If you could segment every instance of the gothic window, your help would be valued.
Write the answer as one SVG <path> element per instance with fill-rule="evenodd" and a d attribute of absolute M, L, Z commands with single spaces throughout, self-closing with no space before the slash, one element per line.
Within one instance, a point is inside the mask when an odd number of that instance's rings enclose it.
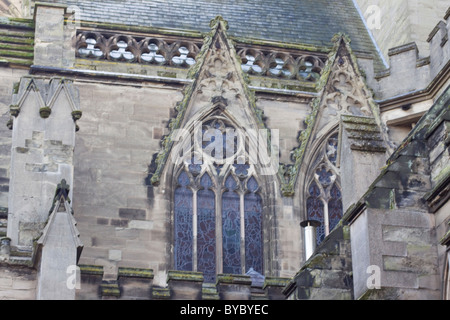
<path fill-rule="evenodd" d="M 202 155 L 202 161 L 197 161 L 195 155 L 191 161 L 182 164 L 176 172 L 174 196 L 174 262 L 176 270 L 198 271 L 203 273 L 205 282 L 214 282 L 217 273 L 242 274 L 251 270 L 263 274 L 263 242 L 262 213 L 263 203 L 254 165 L 246 164 L 239 164 L 237 160 L 232 163 L 228 161 L 221 161 L 230 154 L 226 152 L 231 148 L 233 154 L 240 148 L 235 145 L 236 137 L 230 131 L 233 127 L 223 119 L 214 118 L 203 123 L 201 148 L 206 154 Z"/>
<path fill-rule="evenodd" d="M 322 151 L 319 155 L 316 162 L 320 163 L 316 167 L 309 182 L 306 194 L 306 214 L 308 220 L 320 221 L 320 225 L 316 230 L 316 238 L 317 244 L 320 244 L 329 233 L 334 229 L 341 219 L 343 214 L 341 191 L 338 181 L 338 168 L 336 167 L 337 155 L 337 147 L 338 135 L 334 133 L 327 141 Z"/>

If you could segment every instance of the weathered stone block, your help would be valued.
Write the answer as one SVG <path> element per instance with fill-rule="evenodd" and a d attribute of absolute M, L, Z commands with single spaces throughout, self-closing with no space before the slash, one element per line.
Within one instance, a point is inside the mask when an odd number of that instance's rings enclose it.
<path fill-rule="evenodd" d="M 125 208 L 119 208 L 119 217 L 128 219 L 133 220 L 145 220 L 146 218 L 146 210 L 141 209 Z"/>
<path fill-rule="evenodd" d="M 251 284 L 251 280 L 250 276 L 240 275 L 223 274 L 219 274 L 217 277 L 217 288 L 219 295 L 220 299 L 225 300 L 249 300 L 251 296 L 251 292 L 250 288 Z"/>
<path fill-rule="evenodd" d="M 199 300 L 202 298 L 202 294 L 203 274 L 200 272 L 174 271 L 169 271 L 167 277 L 167 281 L 171 295 L 172 299 L 193 300 Z"/>
<path fill-rule="evenodd" d="M 119 267 L 118 272 L 118 283 L 120 288 L 121 294 L 121 299 L 134 300 L 150 299 L 152 294 L 153 283 L 153 279 L 154 275 L 152 269 L 131 268 Z"/>

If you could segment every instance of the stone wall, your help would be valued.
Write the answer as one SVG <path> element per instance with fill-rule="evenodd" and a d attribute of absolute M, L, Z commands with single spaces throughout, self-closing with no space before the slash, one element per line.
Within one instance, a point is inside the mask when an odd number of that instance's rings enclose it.
<path fill-rule="evenodd" d="M 352 264 L 350 236 L 348 227 L 340 225 L 333 230 L 330 234 L 317 248 L 312 256 L 305 263 L 300 270 L 292 279 L 283 291 L 287 299 L 292 300 L 353 300 L 353 287 Z"/>
<path fill-rule="evenodd" d="M 79 263 L 81 270 L 81 289 L 77 293 L 77 299 L 283 299 L 282 289 L 286 284 L 286 277 L 293 277 L 304 261 L 300 222 L 304 205 L 297 189 L 293 197 L 281 197 L 277 180 L 269 188 L 277 192 L 268 195 L 266 240 L 265 264 L 268 268 L 264 284 L 255 286 L 250 275 L 219 275 L 216 284 L 205 284 L 200 273 L 173 271 L 172 182 L 153 187 L 150 182 L 154 157 L 160 149 L 162 139 L 169 131 L 169 123 L 177 114 L 175 110 L 184 97 L 183 88 L 196 80 L 187 79 L 187 69 L 133 64 L 125 62 L 90 60 L 78 57 L 71 42 L 76 34 L 69 24 L 64 24 L 65 6 L 39 5 L 37 10 L 35 64 L 30 70 L 43 85 L 29 94 L 32 107 L 36 109 L 39 93 L 43 97 L 52 96 L 50 77 L 69 75 L 78 93 L 83 116 L 78 122 L 76 135 L 66 135 L 66 128 L 76 128 L 68 114 L 59 118 L 62 124 L 52 127 L 35 115 L 24 119 L 26 130 L 19 130 L 14 151 L 27 155 L 30 160 L 20 162 L 36 182 L 45 175 L 44 183 L 49 185 L 47 189 L 35 185 L 29 194 L 11 193 L 11 198 L 31 195 L 45 200 L 40 209 L 42 217 L 19 227 L 10 223 L 12 229 L 25 235 L 29 246 L 44 227 L 55 185 L 59 180 L 60 166 L 65 164 L 71 178 L 71 203 L 84 248 Z M 407 141 L 364 196 L 364 200 L 352 207 L 373 180 L 368 178 L 356 192 L 346 191 L 357 198 L 345 197 L 345 208 L 350 207 L 350 233 L 347 226 L 341 225 L 332 232 L 285 289 L 285 294 L 294 299 L 413 298 L 438 298 L 445 250 L 436 240 L 446 234 L 449 218 L 443 195 L 448 183 L 448 118 L 448 114 L 425 136 Z M 429 39 L 433 55 L 428 59 L 420 58 L 416 44 L 409 43 L 389 50 L 390 69 L 376 77 L 368 57 L 361 60 L 376 97 L 385 101 L 402 94 L 427 88 L 448 62 L 450 44 L 444 41 L 448 26 L 448 14 L 445 21 L 437 25 Z M 316 93 L 299 91 L 302 87 L 298 86 L 289 91 L 282 87 L 256 88 L 256 109 L 264 112 L 264 123 L 269 129 L 280 129 L 280 161 L 291 165 L 291 151 L 298 146 L 299 133 L 306 128 L 305 118 L 312 112 L 310 102 Z M 6 124 L 10 117 L 8 107 L 11 102 L 9 88 L 29 71 L 1 67 L 0 124 L 4 123 L 0 145 L 0 206 L 6 213 L 12 138 Z M 17 294 L 31 299 L 35 297 L 36 271 L 24 266 L 17 268 L 13 264 L 16 258 L 1 271 L 5 276 L 0 288 L 4 288 L 5 297 L 17 297 L 10 289 L 24 287 Z M 375 265 L 381 269 L 381 291 L 367 291 L 367 268 Z M 399 2 L 391 13 L 399 17 L 400 29 L 408 26 L 404 2 Z M 277 83 L 277 78 L 259 82 L 258 77 L 249 77 L 247 84 Z M 329 129 L 334 113 L 322 120 L 321 126 Z M 440 89 L 428 89 L 427 99 L 434 100 Z M 364 163 L 376 173 L 384 158 L 378 163 Z M 17 190 L 28 183 L 28 177 L 22 174 Z M 355 166 L 370 158 L 368 152 L 355 161 Z M 405 113 L 381 118 L 386 121 L 398 117 L 410 117 Z M 368 172 L 353 170 L 353 176 L 358 177 Z M 425 112 L 431 103 L 426 104 L 417 114 Z M 435 209 L 435 216 L 428 213 L 429 206 Z M 381 141 L 377 128 L 374 141 Z M 20 263 L 31 262 L 28 254 Z M 346 136 L 347 141 L 353 140 L 362 137 Z M 51 139 L 45 134 L 44 130 L 51 130 Z M 304 88 L 312 90 L 312 83 Z"/>
<path fill-rule="evenodd" d="M 446 233 L 449 214 L 444 212 L 445 204 L 448 199 L 448 160 L 445 129 L 449 103 L 449 88 L 444 93 L 410 133 L 403 143 L 388 160 L 387 165 L 360 201 L 347 211 L 344 221 L 350 224 L 355 298 L 364 299 L 440 299 L 442 292 L 443 266 L 446 254 L 445 249 L 438 241 Z M 365 270 L 376 270 L 374 276 L 378 276 L 378 287 L 372 287 L 367 284 L 370 276 Z"/>
<path fill-rule="evenodd" d="M 399 0 L 395 1 L 381 0 L 356 0 L 369 25 L 369 27 L 386 59 L 388 58 L 388 49 L 412 42 L 416 42 L 418 46 L 421 57 L 426 57 L 430 54 L 430 50 L 426 41 L 429 33 L 443 15 L 448 8 L 448 2 L 444 0 Z M 377 6 L 380 11 L 380 24 L 378 25 L 375 12 L 370 6 Z"/>
<path fill-rule="evenodd" d="M 167 261 L 169 234 L 169 220 L 167 204 L 161 201 L 158 193 L 164 193 L 164 187 L 156 190 L 148 183 L 148 171 L 153 155 L 158 152 L 160 140 L 167 131 L 166 126 L 176 104 L 182 97 L 179 89 L 159 86 L 125 86 L 103 83 L 78 83 L 83 117 L 79 123 L 80 130 L 77 134 L 74 157 L 75 173 L 73 207 L 83 243 L 85 247 L 80 263 L 85 264 L 104 265 L 106 270 L 110 267 L 112 273 L 117 273 L 117 266 L 123 266 L 155 269 L 156 279 Z"/>
<path fill-rule="evenodd" d="M 10 169 L 11 145 L 12 131 L 6 126 L 11 117 L 9 109 L 11 102 L 14 85 L 19 82 L 21 77 L 27 74 L 27 70 L 4 67 L 0 67 L 0 147 L 0 210 L 3 214 L 7 214 L 9 185 Z"/>
<path fill-rule="evenodd" d="M 14 266 L 1 263 L 0 266 L 0 300 L 34 300 L 36 297 L 37 273 L 35 269 L 33 268 L 22 266 Z"/>

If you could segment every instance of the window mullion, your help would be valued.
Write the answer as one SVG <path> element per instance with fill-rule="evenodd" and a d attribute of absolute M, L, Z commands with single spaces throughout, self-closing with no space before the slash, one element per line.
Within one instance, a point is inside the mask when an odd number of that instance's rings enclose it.
<path fill-rule="evenodd" d="M 328 205 L 328 201 L 322 198 L 323 205 L 324 209 L 324 221 L 325 235 L 326 237 L 329 233 L 330 232 L 329 227 L 329 218 Z"/>
<path fill-rule="evenodd" d="M 222 215 L 222 192 L 218 191 L 216 193 L 215 191 L 216 209 L 216 270 L 217 274 L 223 273 L 223 248 Z"/>
<path fill-rule="evenodd" d="M 193 233 L 193 244 L 192 257 L 193 271 L 197 271 L 197 265 L 198 267 L 197 258 L 198 260 L 197 253 L 197 204 L 197 189 L 193 190 L 193 215 L 192 219 L 193 229 L 192 227 Z"/>
<path fill-rule="evenodd" d="M 245 274 L 245 260 L 246 262 L 245 255 L 245 220 L 244 199 L 244 194 L 242 191 L 240 194 L 240 236 L 241 240 L 240 243 L 241 263 L 242 274 Z"/>

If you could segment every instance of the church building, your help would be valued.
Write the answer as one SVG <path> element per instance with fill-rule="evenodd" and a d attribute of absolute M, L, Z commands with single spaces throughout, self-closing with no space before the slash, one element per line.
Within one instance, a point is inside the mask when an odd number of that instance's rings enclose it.
<path fill-rule="evenodd" d="M 447 0 L 281 0 L 277 1 L 255 0 L 93 0 L 0 0 L 0 299 L 27 300 L 450 300 L 450 8 Z"/>

